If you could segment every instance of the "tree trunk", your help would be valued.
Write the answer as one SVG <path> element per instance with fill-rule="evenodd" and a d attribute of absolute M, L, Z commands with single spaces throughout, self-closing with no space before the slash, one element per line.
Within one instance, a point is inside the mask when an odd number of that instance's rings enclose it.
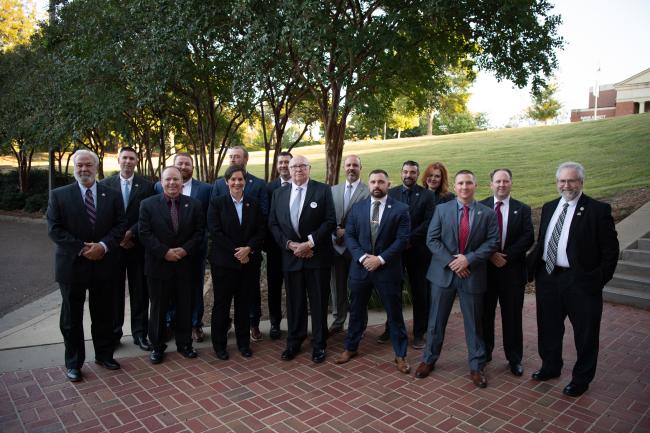
<path fill-rule="evenodd" d="M 433 135 L 433 125 L 434 111 L 432 110 L 427 113 L 427 130 L 426 135 L 429 136 Z"/>
<path fill-rule="evenodd" d="M 345 133 L 347 113 L 344 113 L 340 122 L 333 121 L 325 125 L 326 137 L 325 135 L 326 165 L 326 177 L 325 182 L 330 185 L 334 185 L 338 183 L 344 145 L 344 133 Z"/>

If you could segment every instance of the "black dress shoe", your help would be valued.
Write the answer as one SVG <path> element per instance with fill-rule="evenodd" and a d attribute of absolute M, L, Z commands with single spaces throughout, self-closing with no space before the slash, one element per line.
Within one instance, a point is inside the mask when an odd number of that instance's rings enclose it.
<path fill-rule="evenodd" d="M 388 328 L 385 328 L 384 332 L 377 338 L 377 342 L 380 343 L 385 343 L 389 341 L 390 339 L 390 333 Z"/>
<path fill-rule="evenodd" d="M 78 382 L 82 380 L 82 377 L 80 369 L 76 369 L 72 368 L 71 369 L 67 369 L 66 375 L 68 379 L 72 382 Z"/>
<path fill-rule="evenodd" d="M 164 355 L 164 351 L 162 350 L 153 350 L 150 355 L 149 359 L 152 364 L 160 364 L 163 360 Z"/>
<path fill-rule="evenodd" d="M 195 358 L 199 355 L 198 354 L 195 349 L 191 346 L 187 346 L 176 349 L 178 350 L 176 351 L 181 354 L 183 357 L 191 359 Z"/>
<path fill-rule="evenodd" d="M 224 349 L 220 349 L 222 350 L 216 350 L 215 353 L 216 357 L 221 360 L 225 360 L 224 361 L 229 359 L 229 355 L 227 351 Z"/>
<path fill-rule="evenodd" d="M 281 359 L 287 361 L 291 360 L 297 355 L 298 351 L 293 349 L 288 348 L 284 350 L 281 355 Z"/>
<path fill-rule="evenodd" d="M 243 357 L 249 358 L 252 357 L 253 353 L 251 349 L 249 347 L 247 348 L 243 348 L 239 349 L 240 353 Z"/>
<path fill-rule="evenodd" d="M 120 365 L 116 360 L 111 358 L 112 359 L 95 359 L 95 363 L 109 370 L 116 370 L 120 369 Z"/>
<path fill-rule="evenodd" d="M 588 390 L 589 386 L 588 384 L 581 385 L 573 382 L 571 382 L 563 389 L 563 393 L 568 396 L 575 397 L 577 397 L 581 395 Z"/>
<path fill-rule="evenodd" d="M 271 325 L 269 335 L 272 340 L 277 340 L 281 338 L 281 331 L 279 325 Z"/>
<path fill-rule="evenodd" d="M 520 364 L 522 363 L 510 363 L 509 365 L 511 373 L 515 376 L 519 377 L 523 375 L 524 370 L 522 365 Z"/>
<path fill-rule="evenodd" d="M 151 344 L 146 337 L 134 337 L 133 342 L 134 344 L 144 351 L 148 352 L 152 350 L 152 348 Z"/>
<path fill-rule="evenodd" d="M 556 378 L 560 376 L 560 373 L 555 374 L 546 372 L 541 369 L 532 374 L 532 378 L 535 380 L 540 381 L 545 381 L 551 379 Z"/>
<path fill-rule="evenodd" d="M 326 356 L 326 353 L 325 349 L 314 349 L 312 353 L 312 361 L 315 363 L 321 363 L 325 360 Z"/>

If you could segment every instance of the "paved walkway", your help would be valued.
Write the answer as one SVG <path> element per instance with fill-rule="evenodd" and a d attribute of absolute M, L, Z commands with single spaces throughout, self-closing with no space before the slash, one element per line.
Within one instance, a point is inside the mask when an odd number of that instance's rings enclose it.
<path fill-rule="evenodd" d="M 569 324 L 565 344 L 565 368 L 561 378 L 542 383 L 532 381 L 529 374 L 540 365 L 536 350 L 535 304 L 533 296 L 526 296 L 524 313 L 525 374 L 521 379 L 510 375 L 499 344 L 494 359 L 487 369 L 489 381 L 488 389 L 478 390 L 469 382 L 461 317 L 456 308 L 450 320 L 443 354 L 432 377 L 420 380 L 397 373 L 393 365 L 390 346 L 377 344 L 374 339 L 382 330 L 380 325 L 370 326 L 359 356 L 343 367 L 335 365 L 332 358 L 342 349 L 342 334 L 331 338 L 328 359 L 324 364 L 313 365 L 308 349 L 291 362 L 280 361 L 283 342 L 264 341 L 253 345 L 254 355 L 250 360 L 240 357 L 232 345 L 230 361 L 218 361 L 209 348 L 203 348 L 198 359 L 186 361 L 171 349 L 163 365 L 151 366 L 145 353 L 120 359 L 123 370 L 112 372 L 88 362 L 84 367 L 85 381 L 75 384 L 66 381 L 63 366 L 36 368 L 7 372 L 0 375 L 0 432 L 46 432 L 59 431 L 82 432 L 210 431 L 217 432 L 449 432 L 650 432 L 650 312 L 622 306 L 605 304 L 601 335 L 601 350 L 596 378 L 588 392 L 577 399 L 564 396 L 561 391 L 570 378 L 570 369 L 575 359 Z M 419 361 L 420 352 L 410 350 L 409 359 L 413 368 Z"/>

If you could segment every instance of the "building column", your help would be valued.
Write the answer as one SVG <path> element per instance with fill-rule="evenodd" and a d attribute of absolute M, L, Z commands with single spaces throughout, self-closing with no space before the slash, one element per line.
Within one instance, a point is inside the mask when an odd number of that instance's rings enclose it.
<path fill-rule="evenodd" d="M 639 101 L 639 114 L 640 114 L 645 112 L 645 101 Z"/>

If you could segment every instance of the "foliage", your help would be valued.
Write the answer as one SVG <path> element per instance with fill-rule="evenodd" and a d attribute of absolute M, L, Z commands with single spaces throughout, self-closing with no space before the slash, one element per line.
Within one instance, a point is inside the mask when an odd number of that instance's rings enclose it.
<path fill-rule="evenodd" d="M 35 8 L 33 1 L 9 0 L 0 0 L 0 52 L 5 52 L 11 50 L 17 45 L 26 44 L 36 27 Z"/>
<path fill-rule="evenodd" d="M 534 120 L 546 122 L 558 116 L 562 107 L 561 103 L 556 99 L 555 94 L 557 90 L 557 85 L 554 81 L 546 85 L 538 92 L 532 94 L 533 104 L 526 110 L 527 116 Z"/>
<path fill-rule="evenodd" d="M 395 99 L 392 105 L 392 112 L 388 122 L 390 127 L 397 130 L 397 138 L 400 138 L 402 130 L 404 130 L 416 127 L 419 123 L 419 118 L 417 108 L 412 101 L 407 98 L 402 96 Z"/>

